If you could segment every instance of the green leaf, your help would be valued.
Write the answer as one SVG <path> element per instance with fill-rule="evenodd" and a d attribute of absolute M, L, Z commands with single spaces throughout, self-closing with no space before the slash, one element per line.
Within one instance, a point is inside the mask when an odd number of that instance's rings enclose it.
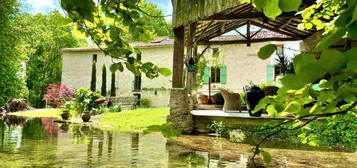
<path fill-rule="evenodd" d="M 357 5 L 355 5 L 355 6 L 352 17 L 352 22 L 355 21 L 357 21 Z"/>
<path fill-rule="evenodd" d="M 346 70 L 350 70 L 356 73 L 357 73 L 357 57 L 356 52 L 357 54 L 357 48 L 353 48 L 349 50 L 348 51 L 343 53 L 347 58 L 348 62 L 347 60 Z"/>
<path fill-rule="evenodd" d="M 267 1 L 265 7 L 264 5 L 263 11 L 266 16 L 270 18 L 274 18 L 278 16 L 282 13 L 281 9 L 279 7 L 279 0 L 265 0 Z"/>
<path fill-rule="evenodd" d="M 322 38 L 318 44 L 317 43 L 316 48 L 318 51 L 322 51 L 326 49 L 333 44 L 334 44 L 339 40 L 346 34 L 347 28 L 345 27 L 337 28 L 336 26 L 335 28 Z"/>
<path fill-rule="evenodd" d="M 257 9 L 262 9 L 266 6 L 266 2 L 268 1 L 265 0 L 254 0 L 254 5 L 255 5 Z"/>
<path fill-rule="evenodd" d="M 302 0 L 279 0 L 279 6 L 281 10 L 285 12 L 298 11 L 300 4 L 301 6 Z"/>
<path fill-rule="evenodd" d="M 269 97 L 265 97 L 259 101 L 258 105 L 256 105 L 256 106 L 252 112 L 254 113 L 260 110 L 265 109 L 267 105 L 269 102 Z"/>
<path fill-rule="evenodd" d="M 270 154 L 270 153 L 263 151 L 261 151 L 260 154 L 262 155 L 264 163 L 265 162 L 266 163 L 270 163 L 272 159 L 271 155 Z"/>
<path fill-rule="evenodd" d="M 293 63 L 295 71 L 296 72 L 298 73 L 302 71 L 305 66 L 310 63 L 316 63 L 318 62 L 315 56 L 311 54 L 307 54 L 303 53 L 298 55 L 293 58 Z"/>
<path fill-rule="evenodd" d="M 327 72 L 332 73 L 336 72 L 342 69 L 346 66 L 347 60 L 347 58 L 340 52 L 336 50 L 323 50 L 319 60 L 320 64 L 323 68 L 327 70 Z"/>
<path fill-rule="evenodd" d="M 267 107 L 267 111 L 270 116 L 274 117 L 278 116 L 278 111 L 276 110 L 274 105 L 270 105 Z"/>
<path fill-rule="evenodd" d="M 322 64 L 316 63 L 310 63 L 308 64 L 302 68 L 301 72 L 297 73 L 298 77 L 298 80 L 302 81 L 306 83 L 310 83 L 314 82 L 318 79 L 322 77 L 326 74 L 326 72 L 321 65 Z"/>
<path fill-rule="evenodd" d="M 282 78 L 281 77 L 281 82 L 285 88 L 286 87 L 288 89 L 298 89 L 304 86 L 305 83 L 300 80 L 296 74 L 289 74 L 287 75 Z"/>
<path fill-rule="evenodd" d="M 276 48 L 277 47 L 273 44 L 268 44 L 261 48 L 260 49 L 258 53 L 258 56 L 259 58 L 264 60 L 268 58 L 275 52 Z"/>
<path fill-rule="evenodd" d="M 122 63 L 115 63 L 110 66 L 110 71 L 113 72 L 117 71 L 118 70 L 121 72 L 123 72 L 124 68 L 123 70 L 123 66 Z"/>
<path fill-rule="evenodd" d="M 166 68 L 159 68 L 158 72 L 163 75 L 166 76 L 170 76 L 172 74 L 170 69 Z"/>

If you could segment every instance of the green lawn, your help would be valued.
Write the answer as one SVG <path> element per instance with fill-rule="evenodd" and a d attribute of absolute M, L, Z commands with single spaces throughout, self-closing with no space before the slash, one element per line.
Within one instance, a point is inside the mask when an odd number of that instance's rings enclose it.
<path fill-rule="evenodd" d="M 94 124 L 100 126 L 104 129 L 112 130 L 114 131 L 129 132 L 141 132 L 149 126 L 154 125 L 161 125 L 165 123 L 166 123 L 166 116 L 167 116 L 169 112 L 168 108 L 146 108 L 144 109 L 138 109 L 116 113 L 105 113 L 103 117 L 100 119 L 95 121 Z"/>
<path fill-rule="evenodd" d="M 141 132 L 149 126 L 156 125 L 161 125 L 166 123 L 166 117 L 169 112 L 169 108 L 140 108 L 138 109 L 113 113 L 104 113 L 101 118 L 90 123 L 94 126 L 106 130 L 118 131 L 123 132 Z M 60 109 L 38 109 L 40 110 L 26 111 L 28 112 L 11 113 L 11 114 L 20 116 L 41 117 L 55 117 L 60 119 L 60 115 L 61 111 Z M 81 123 L 81 120 L 77 118 L 71 118 L 71 122 Z"/>
<path fill-rule="evenodd" d="M 20 112 L 10 113 L 12 115 L 22 116 L 35 117 L 45 117 L 62 118 L 60 117 L 61 111 L 61 109 L 35 109 L 37 110 L 32 110 L 24 112 Z"/>

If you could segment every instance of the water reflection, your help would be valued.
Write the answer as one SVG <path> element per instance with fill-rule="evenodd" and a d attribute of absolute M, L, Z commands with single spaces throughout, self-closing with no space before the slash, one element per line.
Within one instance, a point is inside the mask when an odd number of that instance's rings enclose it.
<path fill-rule="evenodd" d="M 103 131 L 99 129 L 87 126 L 70 125 L 64 123 L 58 124 L 53 122 L 53 119 L 19 119 L 12 117 L 15 121 L 11 121 L 8 119 L 0 120 L 0 156 L 1 166 L 6 167 L 16 167 L 20 166 L 37 167 L 139 167 L 168 167 L 172 168 L 181 167 L 247 167 L 248 160 L 247 151 L 249 145 L 237 144 L 233 144 L 214 138 L 199 136 L 184 136 L 176 140 L 167 141 L 164 137 L 158 134 L 121 133 L 117 132 Z M 290 162 L 295 155 L 289 157 L 289 153 L 284 153 L 284 155 L 279 157 L 271 167 L 275 167 L 278 165 L 285 165 Z M 346 162 L 350 165 L 354 160 Z M 351 155 L 346 154 L 346 158 Z"/>

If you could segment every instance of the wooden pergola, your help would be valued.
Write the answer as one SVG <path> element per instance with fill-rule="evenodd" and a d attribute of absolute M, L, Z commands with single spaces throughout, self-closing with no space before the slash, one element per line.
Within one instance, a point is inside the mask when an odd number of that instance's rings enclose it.
<path fill-rule="evenodd" d="M 192 118 L 188 104 L 187 90 L 190 92 L 193 82 L 189 82 L 195 80 L 195 74 L 190 74 L 184 69 L 185 62 L 192 58 L 195 60 L 197 55 L 197 46 L 200 44 L 209 44 L 211 39 L 236 29 L 245 25 L 247 30 L 245 35 L 239 32 L 245 39 L 248 47 L 253 42 L 272 41 L 280 41 L 281 39 L 276 39 L 272 38 L 266 39 L 253 38 L 259 31 L 251 32 L 252 25 L 262 28 L 287 36 L 286 40 L 303 40 L 308 38 L 316 32 L 315 30 L 302 30 L 298 29 L 298 24 L 302 23 L 302 18 L 294 12 L 283 13 L 274 19 L 268 18 L 264 15 L 262 11 L 257 10 L 254 6 L 248 3 L 243 3 L 239 0 L 172 0 L 173 8 L 173 29 L 175 36 L 174 44 L 172 88 L 170 102 L 170 113 L 168 120 L 175 123 L 177 127 L 182 129 L 188 133 L 192 127 Z M 300 8 L 304 8 L 309 5 L 315 2 L 313 1 L 304 0 Z M 317 41 L 309 38 L 307 47 L 313 44 Z"/>

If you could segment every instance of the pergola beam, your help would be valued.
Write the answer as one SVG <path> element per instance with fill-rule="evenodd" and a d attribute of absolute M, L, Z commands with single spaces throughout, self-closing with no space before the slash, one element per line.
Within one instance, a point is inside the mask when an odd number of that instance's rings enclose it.
<path fill-rule="evenodd" d="M 266 18 L 266 17 L 263 12 L 249 12 L 245 13 L 239 13 L 235 14 L 223 15 L 212 16 L 202 20 L 209 21 L 219 21 L 223 22 L 228 21 L 247 20 L 252 20 L 257 19 Z M 295 12 L 286 12 L 288 13 L 284 13 L 278 16 L 277 18 L 297 18 L 299 17 L 295 16 Z"/>
<path fill-rule="evenodd" d="M 197 44 L 202 45 L 213 45 L 230 44 L 243 44 L 248 42 L 245 40 L 230 40 L 228 41 L 201 41 Z M 271 38 L 255 39 L 251 39 L 251 43 L 261 42 L 272 41 L 294 41 L 299 40 L 301 39 L 291 38 L 281 38 L 275 37 L 277 38 Z"/>

